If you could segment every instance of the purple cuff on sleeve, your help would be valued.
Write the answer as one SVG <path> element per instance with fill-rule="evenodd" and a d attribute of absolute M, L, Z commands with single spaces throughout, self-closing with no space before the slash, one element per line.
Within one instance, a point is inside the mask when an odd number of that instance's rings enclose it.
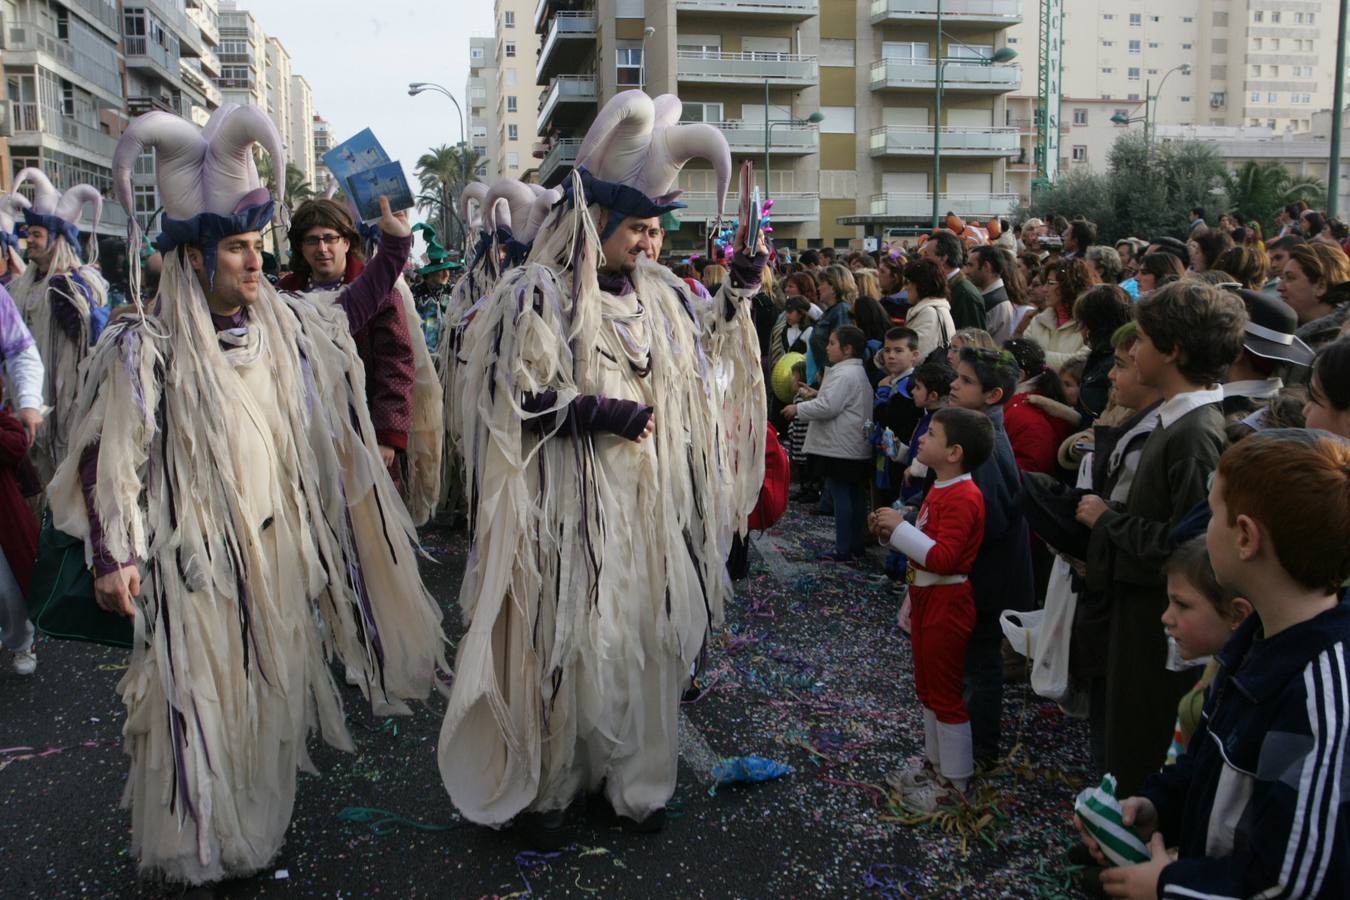
<path fill-rule="evenodd" d="M 730 268 L 730 275 L 733 287 L 744 289 L 752 289 L 757 287 L 761 284 L 763 270 L 768 260 L 768 253 L 761 253 L 751 258 L 742 250 L 738 250 L 734 255 Z"/>
<path fill-rule="evenodd" d="M 96 443 L 85 448 L 81 453 L 79 470 L 83 497 L 89 524 L 90 542 L 93 549 L 93 569 L 96 577 L 108 574 L 133 564 L 132 560 L 118 562 L 107 550 L 101 521 L 96 510 L 95 492 L 99 449 L 100 444 Z"/>
<path fill-rule="evenodd" d="M 595 395 L 579 395 L 568 405 L 564 423 L 571 421 L 582 431 L 590 433 L 604 431 L 632 440 L 638 440 L 653 412 L 653 407 L 631 401 Z M 556 391 L 549 390 L 539 394 L 529 395 L 522 401 L 522 408 L 532 413 L 552 406 L 556 401 Z M 537 431 L 549 430 L 553 425 L 553 416 L 545 416 L 535 420 Z"/>

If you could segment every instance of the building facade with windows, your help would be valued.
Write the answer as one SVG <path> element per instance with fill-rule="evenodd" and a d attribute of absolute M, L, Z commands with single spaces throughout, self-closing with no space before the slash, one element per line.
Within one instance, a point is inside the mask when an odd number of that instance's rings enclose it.
<path fill-rule="evenodd" d="M 293 73 L 289 54 L 279 39 L 273 36 L 267 36 L 265 58 L 266 108 L 283 141 L 288 144 L 288 157 L 294 157 L 296 152 L 289 147 L 292 141 L 293 125 L 291 93 Z"/>
<path fill-rule="evenodd" d="M 495 65 L 496 113 L 492 123 L 496 130 L 487 169 L 497 178 L 533 179 L 536 162 L 532 155 L 535 142 L 535 121 L 541 90 L 537 83 L 535 72 L 541 37 L 532 26 L 536 4 L 527 0 L 496 0 L 494 5 L 495 29 L 494 61 Z"/>
<path fill-rule="evenodd" d="M 312 92 L 308 82 L 302 75 L 292 74 L 290 82 L 290 130 L 287 141 L 288 159 L 302 174 L 305 182 L 312 188 L 316 185 L 316 173 L 317 163 L 314 151 L 312 124 L 314 119 L 314 109 Z"/>
<path fill-rule="evenodd" d="M 501 150 L 498 142 L 497 97 L 496 37 L 487 36 L 470 38 L 470 64 L 466 90 L 468 123 L 467 127 L 469 144 L 484 163 L 477 173 L 484 178 L 494 171 Z"/>
<path fill-rule="evenodd" d="M 239 8 L 233 0 L 220 0 L 219 15 L 221 75 L 218 82 L 224 102 L 268 108 L 267 78 L 267 38 L 260 25 L 251 12 Z"/>
<path fill-rule="evenodd" d="M 316 166 L 313 186 L 316 194 L 322 196 L 327 192 L 333 180 L 332 175 L 323 163 L 322 158 L 335 144 L 329 123 L 319 115 L 311 116 L 312 153 Z"/>

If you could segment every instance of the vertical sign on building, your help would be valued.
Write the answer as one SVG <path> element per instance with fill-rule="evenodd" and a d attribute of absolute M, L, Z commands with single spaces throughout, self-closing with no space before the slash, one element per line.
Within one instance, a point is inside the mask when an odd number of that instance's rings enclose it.
<path fill-rule="evenodd" d="M 1035 147 L 1036 177 L 1036 185 L 1046 185 L 1057 178 L 1059 159 L 1062 60 L 1063 0 L 1039 0 L 1038 94 L 1035 115 L 1036 141 Z"/>

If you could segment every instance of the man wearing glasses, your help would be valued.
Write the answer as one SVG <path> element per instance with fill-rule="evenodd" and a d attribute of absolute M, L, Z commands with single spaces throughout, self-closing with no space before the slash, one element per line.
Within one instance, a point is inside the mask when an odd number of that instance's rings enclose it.
<path fill-rule="evenodd" d="M 353 338 L 366 373 L 366 396 L 383 461 L 400 491 L 403 487 L 401 457 L 406 453 L 411 426 L 415 372 L 414 353 L 401 298 L 395 289 L 385 305 Z M 357 278 L 364 269 L 360 238 L 346 209 L 330 199 L 314 199 L 303 203 L 294 214 L 288 235 L 292 271 L 280 283 L 279 290 L 306 292 L 316 290 L 335 291 Z"/>

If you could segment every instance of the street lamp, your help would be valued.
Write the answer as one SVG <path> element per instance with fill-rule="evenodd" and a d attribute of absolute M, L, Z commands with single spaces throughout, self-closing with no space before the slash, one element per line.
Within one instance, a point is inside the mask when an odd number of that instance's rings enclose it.
<path fill-rule="evenodd" d="M 1188 75 L 1191 67 L 1187 64 L 1181 64 L 1169 70 L 1162 76 L 1157 93 L 1151 90 L 1151 80 L 1146 81 L 1146 87 L 1143 116 L 1132 117 L 1125 113 L 1119 112 L 1113 115 L 1110 120 L 1113 124 L 1122 125 L 1127 125 L 1142 121 L 1144 125 L 1144 137 L 1146 146 L 1151 140 L 1153 128 L 1157 125 L 1154 121 L 1157 101 L 1161 94 L 1163 86 L 1166 80 L 1173 72 L 1180 71 L 1184 75 Z"/>
<path fill-rule="evenodd" d="M 646 26 L 643 31 L 641 47 L 640 77 L 641 81 L 641 89 L 645 91 L 647 87 L 647 67 L 646 44 L 648 39 L 655 34 L 655 28 L 651 26 Z"/>
<path fill-rule="evenodd" d="M 768 88 L 766 83 L 764 165 L 765 163 L 764 200 L 768 200 L 770 191 L 769 184 L 771 169 L 770 155 L 771 133 L 773 127 L 779 125 L 799 126 L 809 124 L 817 124 L 823 121 L 824 115 L 819 111 L 813 112 L 804 118 L 792 118 L 776 120 L 769 120 Z"/>
<path fill-rule="evenodd" d="M 457 110 L 461 127 L 461 140 L 459 146 L 459 153 L 461 176 L 461 188 L 468 183 L 468 173 L 466 163 L 467 141 L 463 111 L 458 101 L 448 89 L 439 84 L 426 82 L 414 82 L 409 84 L 408 95 L 414 97 L 427 91 L 440 93 L 449 98 Z M 468 240 L 467 224 L 459 220 L 458 203 L 449 203 L 449 198 L 442 196 L 442 214 L 447 204 L 451 206 L 454 219 L 460 226 L 466 240 Z M 443 221 L 443 225 L 448 226 L 448 221 Z M 444 235 L 448 242 L 450 236 Z"/>
<path fill-rule="evenodd" d="M 944 37 L 952 44 L 962 47 L 971 52 L 974 56 L 956 61 L 967 63 L 973 62 L 987 66 L 1010 62 L 1018 56 L 1017 51 L 1006 46 L 998 49 L 990 56 L 985 56 L 942 30 L 942 1 L 936 0 L 936 27 L 935 46 L 936 80 L 933 147 L 932 209 L 931 216 L 933 230 L 939 225 L 940 183 L 940 143 L 942 99 L 944 87 L 944 69 L 952 60 L 942 58 L 942 41 Z"/>

